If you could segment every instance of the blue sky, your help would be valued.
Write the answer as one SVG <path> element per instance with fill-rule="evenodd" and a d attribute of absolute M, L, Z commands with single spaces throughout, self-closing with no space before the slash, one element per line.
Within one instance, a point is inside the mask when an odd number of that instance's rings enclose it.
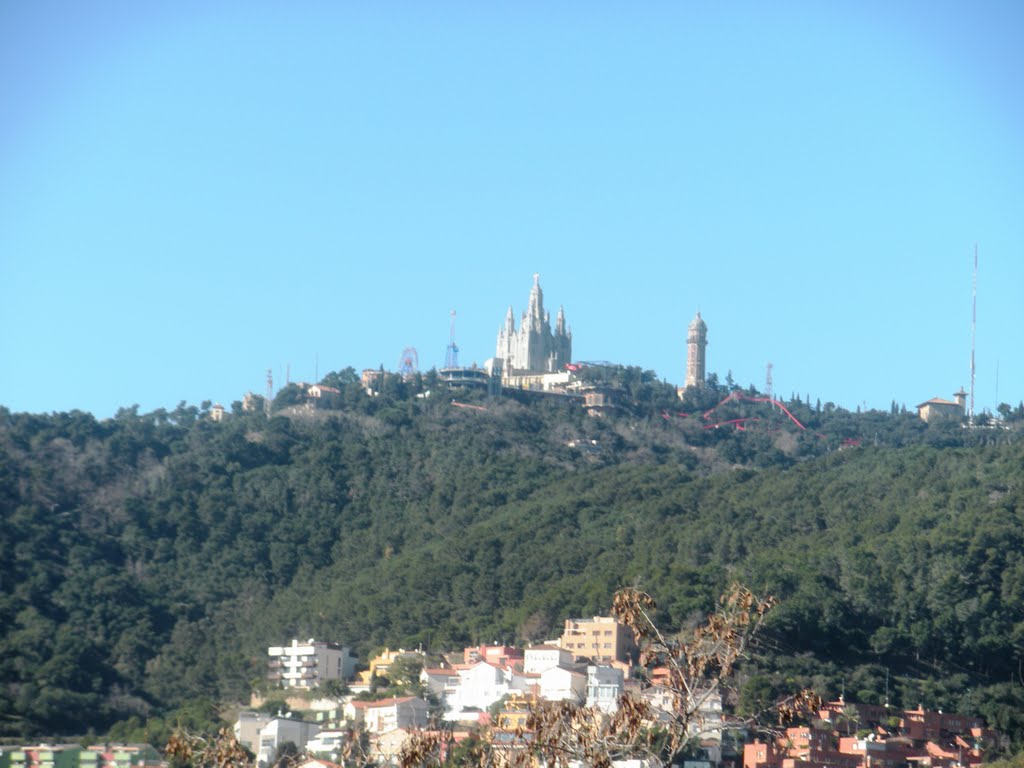
<path fill-rule="evenodd" d="M 266 369 L 299 381 L 348 366 L 397 368 L 403 348 L 416 346 L 422 369 L 443 363 L 452 308 L 463 364 L 490 358 L 508 305 L 521 314 L 536 271 L 553 315 L 562 304 L 574 334 L 574 358 L 639 365 L 676 384 L 684 378 L 686 326 L 698 308 L 709 325 L 708 369 L 762 387 L 770 360 L 776 389 L 854 408 L 916 403 L 969 385 L 972 249 L 978 243 L 977 410 L 1024 398 L 1024 2 L 642 2 L 636 3 L 0 2 L 0 403 L 16 411 L 88 410 L 103 418 L 135 403 L 144 411 L 264 391 Z"/>

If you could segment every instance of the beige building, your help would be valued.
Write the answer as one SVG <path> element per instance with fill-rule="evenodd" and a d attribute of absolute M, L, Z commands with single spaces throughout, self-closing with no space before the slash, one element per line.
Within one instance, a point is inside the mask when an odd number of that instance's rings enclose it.
<path fill-rule="evenodd" d="M 685 388 L 694 387 L 703 387 L 706 379 L 706 357 L 705 352 L 707 344 L 707 326 L 698 310 L 688 328 L 687 343 L 687 358 Z"/>
<path fill-rule="evenodd" d="M 591 618 L 571 618 L 566 620 L 564 632 L 559 640 L 559 646 L 571 652 L 574 660 L 587 659 L 593 662 L 610 663 L 614 661 L 629 664 L 634 660 L 638 650 L 632 630 L 611 617 L 593 617 Z"/>
<path fill-rule="evenodd" d="M 965 415 L 967 393 L 962 388 L 953 394 L 957 401 L 950 401 L 936 397 L 917 405 L 919 417 L 926 422 L 930 422 L 945 418 L 962 419 Z"/>

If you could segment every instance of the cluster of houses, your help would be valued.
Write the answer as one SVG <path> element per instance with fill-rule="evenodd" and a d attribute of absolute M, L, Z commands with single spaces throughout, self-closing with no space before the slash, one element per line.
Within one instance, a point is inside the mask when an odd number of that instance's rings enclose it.
<path fill-rule="evenodd" d="M 237 739 L 256 754 L 260 765 L 269 765 L 282 745 L 290 741 L 303 751 L 326 758 L 337 757 L 355 729 L 367 736 L 369 748 L 378 762 L 387 762 L 394 757 L 409 734 L 441 719 L 457 741 L 480 726 L 499 723 L 513 727 L 521 722 L 530 704 L 540 700 L 551 701 L 570 700 L 613 713 L 624 690 L 640 688 L 632 673 L 639 652 L 631 630 L 608 616 L 566 620 L 563 634 L 557 640 L 523 649 L 502 644 L 465 648 L 460 655 L 442 656 L 441 665 L 431 665 L 423 651 L 387 650 L 370 661 L 368 669 L 354 676 L 355 659 L 346 647 L 314 639 L 269 648 L 268 677 L 272 683 L 292 693 L 303 695 L 286 698 L 288 709 L 306 709 L 311 718 L 243 712 L 235 726 Z M 409 696 L 363 701 L 358 696 L 370 692 L 378 679 L 389 676 L 397 662 L 417 670 L 423 697 Z M 331 680 L 346 681 L 349 694 L 341 698 L 309 696 Z M 708 697 L 709 705 L 720 719 L 721 697 Z"/>
<path fill-rule="evenodd" d="M 913 710 L 900 710 L 888 707 L 845 702 L 841 699 L 822 706 L 814 725 L 788 728 L 771 740 L 756 740 L 743 747 L 743 768 L 947 768 L 975 766 L 982 762 L 985 749 L 996 743 L 997 734 L 987 728 L 981 718 L 926 710 L 921 707 Z"/>
<path fill-rule="evenodd" d="M 656 667 L 637 674 L 638 647 L 630 629 L 609 617 L 569 618 L 560 637 L 529 647 L 487 645 L 465 648 L 462 652 L 429 657 L 420 650 L 385 649 L 359 673 L 355 656 L 340 644 L 311 639 L 268 648 L 268 682 L 274 690 L 275 713 L 268 713 L 264 696 L 253 693 L 252 710 L 241 712 L 233 728 L 236 739 L 255 754 L 260 768 L 267 768 L 289 749 L 307 756 L 300 768 L 335 768 L 358 755 L 381 766 L 394 764 L 405 742 L 414 734 L 441 732 L 450 748 L 475 734 L 489 734 L 497 742 L 519 747 L 531 708 L 541 701 L 570 701 L 614 714 L 625 693 L 647 702 L 654 726 L 673 715 L 679 700 L 668 683 L 669 670 Z M 979 718 L 955 714 L 835 701 L 824 704 L 810 723 L 773 733 L 770 738 L 723 712 L 720 691 L 711 688 L 694 694 L 695 714 L 688 731 L 694 746 L 680 768 L 975 768 L 998 738 Z M 167 763 L 149 746 L 84 746 L 69 744 L 0 748 L 0 768 L 156 768 Z M 401 681 L 418 694 L 374 699 L 374 693 L 386 677 L 392 684 Z"/>
<path fill-rule="evenodd" d="M 668 670 L 658 668 L 635 674 L 638 649 L 631 630 L 608 616 L 567 620 L 561 637 L 526 648 L 503 645 L 472 646 L 432 664 L 421 650 L 386 650 L 370 661 L 368 670 L 355 673 L 355 658 L 343 646 L 314 640 L 269 648 L 269 679 L 288 695 L 284 703 L 293 711 L 304 710 L 302 716 L 283 711 L 273 714 L 242 712 L 234 728 L 237 739 L 256 754 L 260 766 L 270 766 L 283 745 L 290 743 L 326 768 L 341 762 L 358 734 L 361 751 L 382 766 L 393 762 L 410 734 L 442 728 L 453 745 L 488 726 L 492 736 L 524 728 L 530 708 L 539 701 L 572 701 L 613 714 L 625 692 L 645 700 L 657 717 L 669 718 L 679 701 L 667 683 Z M 980 762 L 985 746 L 993 744 L 996 736 L 977 717 L 836 702 L 824 704 L 813 726 L 791 728 L 769 740 L 759 740 L 747 725 L 723 714 L 720 691 L 711 689 L 697 693 L 697 712 L 689 727 L 694 749 L 682 768 L 968 768 Z M 417 669 L 420 694 L 374 700 L 366 698 L 381 678 L 406 676 Z M 348 693 L 342 697 L 321 695 L 330 680 L 345 681 Z M 263 702 L 254 694 L 254 707 Z"/>

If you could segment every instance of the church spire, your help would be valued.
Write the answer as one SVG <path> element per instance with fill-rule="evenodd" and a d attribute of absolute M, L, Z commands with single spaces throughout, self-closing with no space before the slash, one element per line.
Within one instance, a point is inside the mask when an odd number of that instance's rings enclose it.
<path fill-rule="evenodd" d="M 506 315 L 504 326 L 499 330 L 496 347 L 496 357 L 502 360 L 503 375 L 510 376 L 525 373 L 548 373 L 562 370 L 563 366 L 571 360 L 572 331 L 566 322 L 563 307 L 558 311 L 553 334 L 550 313 L 544 310 L 542 290 L 539 281 L 539 274 L 535 273 L 527 308 L 522 314 L 518 330 L 516 329 L 511 306 Z"/>
<path fill-rule="evenodd" d="M 539 273 L 534 273 L 534 284 L 531 290 L 530 295 L 527 313 L 531 328 L 539 330 L 543 325 L 544 316 L 543 307 L 543 294 L 539 284 Z"/>

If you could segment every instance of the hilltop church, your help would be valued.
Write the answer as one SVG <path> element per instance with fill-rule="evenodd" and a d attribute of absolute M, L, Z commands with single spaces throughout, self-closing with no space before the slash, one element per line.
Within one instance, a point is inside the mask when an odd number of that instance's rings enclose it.
<path fill-rule="evenodd" d="M 561 372 L 571 360 L 572 333 L 566 326 L 564 311 L 560 306 L 553 332 L 551 328 L 549 313 L 543 308 L 543 294 L 539 284 L 539 275 L 535 273 L 527 310 L 522 315 L 519 330 L 515 326 L 513 310 L 509 305 L 504 326 L 498 331 L 495 363 L 500 366 L 504 377 L 528 374 L 552 373 Z"/>

